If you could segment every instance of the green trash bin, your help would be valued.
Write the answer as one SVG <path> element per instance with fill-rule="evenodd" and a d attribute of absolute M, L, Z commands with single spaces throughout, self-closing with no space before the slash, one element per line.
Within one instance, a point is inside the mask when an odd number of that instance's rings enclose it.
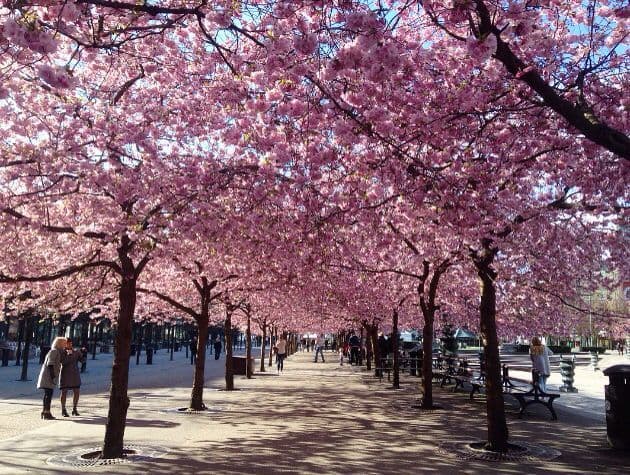
<path fill-rule="evenodd" d="M 605 386 L 605 401 L 607 432 L 607 438 L 610 445 L 614 448 L 624 450 L 630 450 L 630 365 L 625 365 L 622 364 L 609 367 L 602 372 L 609 377 L 609 384 Z"/>

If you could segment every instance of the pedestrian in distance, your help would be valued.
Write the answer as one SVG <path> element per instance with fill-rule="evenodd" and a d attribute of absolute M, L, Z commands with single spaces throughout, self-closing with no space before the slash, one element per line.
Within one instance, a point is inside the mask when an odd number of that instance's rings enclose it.
<path fill-rule="evenodd" d="M 284 334 L 282 334 L 277 342 L 275 346 L 276 350 L 277 372 L 279 373 L 283 371 L 283 363 L 286 356 L 287 342 L 286 338 Z"/>
<path fill-rule="evenodd" d="M 54 387 L 56 386 L 61 369 L 61 357 L 66 345 L 66 339 L 62 337 L 57 337 L 53 342 L 51 350 L 47 354 L 39 374 L 36 388 L 44 390 L 43 405 L 43 409 L 41 413 L 41 418 L 47 420 L 56 419 L 51 413 L 51 405 Z"/>
<path fill-rule="evenodd" d="M 532 371 L 536 371 L 539 376 L 539 388 L 544 392 L 546 392 L 546 382 L 550 374 L 550 365 L 549 356 L 553 355 L 552 351 L 544 345 L 543 345 L 539 337 L 533 337 L 531 341 L 530 352 L 530 356 L 532 363 Z"/>
<path fill-rule="evenodd" d="M 214 348 L 215 360 L 218 360 L 220 357 L 220 355 L 222 347 L 221 340 L 219 335 L 217 335 L 215 340 L 214 341 Z"/>
<path fill-rule="evenodd" d="M 63 417 L 69 417 L 66 407 L 67 392 L 72 389 L 73 399 L 73 403 L 72 416 L 80 416 L 77 410 L 80 394 L 80 390 L 81 382 L 79 365 L 85 358 L 84 347 L 77 351 L 73 347 L 72 340 L 67 339 L 65 348 L 61 353 L 61 368 L 59 380 L 59 387 L 61 391 L 61 395 L 60 399 Z"/>
<path fill-rule="evenodd" d="M 315 349 L 314 362 L 318 362 L 318 355 L 322 354 L 321 355 L 322 362 L 325 362 L 324 357 L 323 351 L 324 349 L 324 334 L 322 333 L 320 334 L 319 334 L 315 342 L 315 346 L 314 347 Z"/>
<path fill-rule="evenodd" d="M 360 350 L 361 342 L 358 336 L 353 332 L 352 332 L 350 337 L 348 341 L 350 348 L 350 364 L 360 365 L 360 360 L 359 352 Z"/>
<path fill-rule="evenodd" d="M 191 339 L 190 344 L 190 357 L 191 365 L 195 364 L 197 356 L 197 347 L 198 341 L 196 336 L 195 336 Z"/>

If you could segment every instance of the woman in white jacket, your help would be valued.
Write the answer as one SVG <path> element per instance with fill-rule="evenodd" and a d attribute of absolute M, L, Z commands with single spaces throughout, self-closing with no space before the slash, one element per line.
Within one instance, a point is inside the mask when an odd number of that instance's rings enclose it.
<path fill-rule="evenodd" d="M 546 382 L 550 374 L 550 365 L 549 356 L 554 354 L 551 350 L 544 345 L 538 337 L 533 337 L 531 342 L 530 351 L 530 357 L 532 361 L 532 369 L 537 371 L 539 374 L 539 386 L 542 391 L 546 393 Z"/>
<path fill-rule="evenodd" d="M 43 408 L 41 415 L 41 419 L 56 419 L 51 413 L 51 405 L 53 390 L 57 383 L 61 368 L 61 355 L 66 345 L 66 338 L 61 337 L 57 337 L 53 342 L 51 350 L 47 354 L 44 363 L 41 368 L 37 384 L 38 389 L 44 389 Z"/>

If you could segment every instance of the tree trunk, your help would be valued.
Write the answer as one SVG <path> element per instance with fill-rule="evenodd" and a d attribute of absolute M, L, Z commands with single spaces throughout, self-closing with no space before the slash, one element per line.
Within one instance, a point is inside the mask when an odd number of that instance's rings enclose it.
<path fill-rule="evenodd" d="M 366 324 L 365 328 L 366 332 L 366 336 L 365 340 L 366 344 L 366 370 L 370 372 L 372 368 L 371 364 L 372 360 L 373 353 L 374 354 L 371 335 L 371 330 L 372 326 Z"/>
<path fill-rule="evenodd" d="M 170 361 L 173 361 L 174 355 L 175 337 L 174 339 L 175 332 L 175 328 L 173 324 L 169 325 L 170 346 Z"/>
<path fill-rule="evenodd" d="M 249 312 L 247 315 L 246 339 L 246 375 L 247 379 L 252 379 L 252 370 L 249 363 L 252 355 L 251 340 L 251 318 Z"/>
<path fill-rule="evenodd" d="M 127 412 L 129 405 L 129 401 L 127 393 L 128 387 L 129 366 L 131 338 L 131 325 L 134 316 L 136 301 L 136 280 L 133 269 L 125 269 L 119 292 L 119 310 L 114 349 L 114 360 L 112 369 L 108 416 L 102 453 L 102 457 L 106 459 L 123 457 L 123 443 Z"/>
<path fill-rule="evenodd" d="M 25 319 L 25 325 L 24 346 L 22 358 L 21 378 L 19 379 L 22 381 L 28 381 L 28 360 L 32 338 L 33 332 L 33 321 L 35 317 L 29 314 Z"/>
<path fill-rule="evenodd" d="M 96 354 L 97 338 L 98 328 L 96 327 L 94 322 L 92 320 L 91 324 L 92 344 L 92 360 L 96 360 Z"/>
<path fill-rule="evenodd" d="M 422 367 L 422 393 L 423 391 L 422 406 L 425 409 L 429 409 L 433 407 L 432 378 L 432 350 L 433 342 L 434 320 L 434 312 L 429 313 L 424 315 L 423 339 L 422 350 L 423 354 Z"/>
<path fill-rule="evenodd" d="M 482 289 L 480 307 L 480 328 L 483 342 L 486 371 L 486 382 L 485 380 L 488 429 L 488 439 L 487 448 L 494 451 L 503 452 L 507 450 L 508 440 L 508 430 L 506 421 L 501 376 L 501 371 L 498 340 L 496 328 L 496 295 L 494 281 L 497 275 L 491 267 L 491 258 L 476 262 L 478 274 L 482 281 Z"/>
<path fill-rule="evenodd" d="M 400 389 L 399 370 L 399 348 L 398 325 L 398 311 L 394 309 L 393 318 L 392 334 L 393 350 L 393 383 L 392 385 L 394 389 Z"/>
<path fill-rule="evenodd" d="M 203 401 L 203 393 L 205 378 L 206 345 L 208 337 L 208 324 L 209 318 L 207 309 L 205 309 L 205 313 L 202 309 L 202 314 L 197 321 L 198 329 L 197 354 L 195 365 L 193 384 L 189 409 L 200 411 L 207 409 Z"/>
<path fill-rule="evenodd" d="M 272 349 L 274 344 L 273 339 L 274 332 L 274 328 L 273 325 L 270 329 L 270 336 L 269 334 L 270 342 L 270 348 L 268 364 L 269 367 L 272 367 L 273 363 L 273 353 Z"/>
<path fill-rule="evenodd" d="M 137 331 L 137 337 L 136 342 L 137 340 L 136 349 L 136 365 L 139 365 L 140 355 L 142 346 L 144 339 L 144 324 L 140 322 L 138 330 Z"/>
<path fill-rule="evenodd" d="M 23 353 L 22 348 L 22 343 L 24 338 L 25 326 L 25 319 L 24 317 L 19 321 L 18 328 L 18 343 L 16 349 L 16 353 L 15 355 L 16 361 L 15 365 L 20 367 L 22 354 Z"/>
<path fill-rule="evenodd" d="M 381 375 L 379 371 L 379 367 L 382 370 L 380 363 L 382 356 L 380 353 L 380 348 L 378 344 L 378 328 L 376 324 L 371 327 L 369 335 L 371 339 L 373 349 L 375 366 L 375 376 L 380 377 Z"/>
<path fill-rule="evenodd" d="M 262 325 L 262 329 L 263 335 L 262 333 L 261 350 L 261 355 L 260 372 L 264 372 L 266 371 L 265 366 L 266 346 L 265 348 L 266 342 L 266 334 L 267 326 L 268 325 L 264 324 Z"/>
<path fill-rule="evenodd" d="M 234 389 L 234 379 L 232 355 L 233 355 L 232 336 L 232 332 L 231 319 L 232 315 L 231 310 L 227 310 L 224 328 L 225 340 L 225 349 L 226 355 L 225 370 L 225 374 L 226 390 L 230 391 Z"/>

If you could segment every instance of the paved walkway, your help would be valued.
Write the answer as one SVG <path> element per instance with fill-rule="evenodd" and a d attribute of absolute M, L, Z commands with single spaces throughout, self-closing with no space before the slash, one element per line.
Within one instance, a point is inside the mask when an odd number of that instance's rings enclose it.
<path fill-rule="evenodd" d="M 284 373 L 267 372 L 249 380 L 237 376 L 236 386 L 242 390 L 232 392 L 218 391 L 223 385 L 220 365 L 209 359 L 205 401 L 215 411 L 193 416 L 164 411 L 187 405 L 192 370 L 182 356 L 174 362 L 162 361 L 152 367 L 132 368 L 131 402 L 125 440 L 127 444 L 155 445 L 167 448 L 169 453 L 160 458 L 131 464 L 89 469 L 46 465 L 49 456 L 100 446 L 103 440 L 108 395 L 97 386 L 82 397 L 81 416 L 49 421 L 39 421 L 39 394 L 35 392 L 0 401 L 0 430 L 6 431 L 5 415 L 19 408 L 21 429 L 13 436 L 0 441 L 0 474 L 128 473 L 169 474 L 222 474 L 325 473 L 384 474 L 577 473 L 627 473 L 630 455 L 609 450 L 605 441 L 605 422 L 559 406 L 559 421 L 551 422 L 545 410 L 535 410 L 520 421 L 516 416 L 516 406 L 509 406 L 508 421 L 512 442 L 533 442 L 559 451 L 563 454 L 555 460 L 533 462 L 491 462 L 466 460 L 438 452 L 437 447 L 444 442 L 484 440 L 485 434 L 485 405 L 483 397 L 470 403 L 466 394 L 435 388 L 435 398 L 444 408 L 439 411 L 420 411 L 411 407 L 418 397 L 419 378 L 403 376 L 401 390 L 388 389 L 387 381 L 380 382 L 361 368 L 340 365 L 330 352 L 325 363 L 312 363 L 312 353 L 299 353 L 286 359 Z M 147 387 L 133 383 L 147 378 Z M 155 376 L 139 376 L 156 370 Z"/>

